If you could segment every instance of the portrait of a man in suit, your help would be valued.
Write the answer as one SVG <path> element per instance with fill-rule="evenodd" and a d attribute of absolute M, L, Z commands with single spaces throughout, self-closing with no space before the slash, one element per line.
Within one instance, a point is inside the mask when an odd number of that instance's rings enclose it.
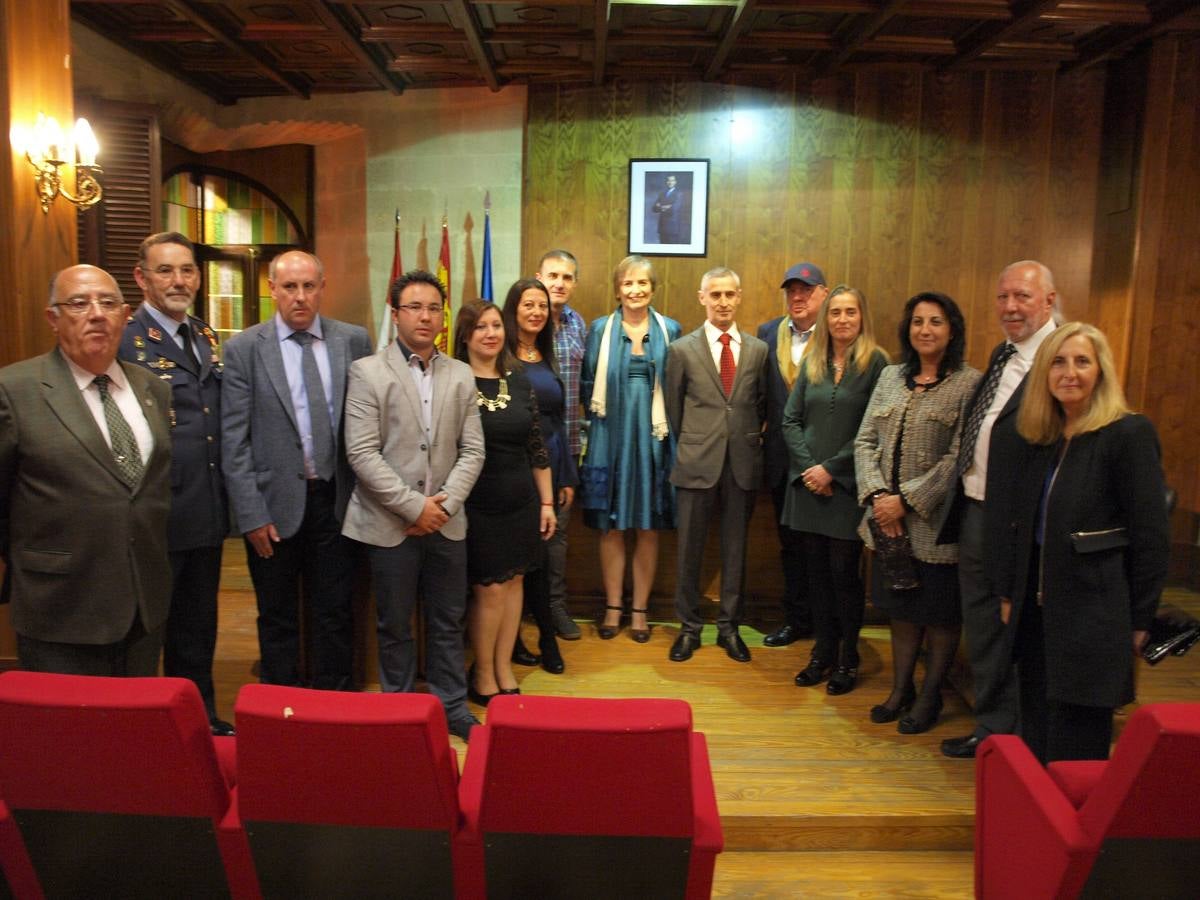
<path fill-rule="evenodd" d="M 760 339 L 740 331 L 734 318 L 742 297 L 739 278 L 735 271 L 721 266 L 704 274 L 698 294 L 707 316 L 703 326 L 669 345 L 664 392 L 668 419 L 677 441 L 677 458 L 669 479 L 676 488 L 678 515 L 678 561 L 675 606 L 682 628 L 668 655 L 676 662 L 688 660 L 699 646 L 703 620 L 701 616 L 699 579 L 709 525 L 715 518 L 720 524 L 720 604 L 717 619 L 718 643 L 734 661 L 749 662 L 750 653 L 738 632 L 744 576 L 746 535 L 762 473 L 762 441 L 767 409 L 766 361 L 768 348 Z"/>
<path fill-rule="evenodd" d="M 222 453 L 226 485 L 236 527 L 246 540 L 248 568 L 256 591 L 262 682 L 342 690 L 352 687 L 351 546 L 341 534 L 341 521 L 354 480 L 344 455 L 342 426 L 347 374 L 352 362 L 372 351 L 367 330 L 320 315 L 326 278 L 319 258 L 302 251 L 289 251 L 271 260 L 268 279 L 277 314 L 231 338 L 226 344 L 223 386 Z M 311 631 L 311 653 L 306 680 L 299 670 L 301 583 Z"/>
<path fill-rule="evenodd" d="M 679 174 L 670 173 L 665 176 L 665 181 L 661 190 L 657 193 L 651 206 L 651 211 L 655 217 L 655 233 L 648 229 L 646 234 L 657 233 L 658 242 L 665 244 L 687 244 L 691 242 L 691 208 L 690 173 L 684 173 L 685 183 L 680 184 Z"/>
<path fill-rule="evenodd" d="M 0 555 L 6 564 L 3 596 L 10 600 L 19 664 L 26 670 L 90 675 L 147 676 L 156 674 L 170 598 L 171 576 L 167 552 L 167 521 L 170 498 L 170 391 L 164 382 L 136 365 L 119 362 L 117 354 L 128 311 L 116 281 L 103 269 L 83 264 L 60 271 L 52 281 L 46 317 L 58 340 L 53 351 L 0 369 Z"/>

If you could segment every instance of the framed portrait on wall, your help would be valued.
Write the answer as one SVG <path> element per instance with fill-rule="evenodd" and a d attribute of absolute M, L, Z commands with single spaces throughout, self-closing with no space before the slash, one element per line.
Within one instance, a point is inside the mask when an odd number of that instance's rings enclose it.
<path fill-rule="evenodd" d="M 701 257 L 706 256 L 709 160 L 697 159 L 631 159 L 629 183 L 629 253 L 651 256 L 690 256 Z"/>

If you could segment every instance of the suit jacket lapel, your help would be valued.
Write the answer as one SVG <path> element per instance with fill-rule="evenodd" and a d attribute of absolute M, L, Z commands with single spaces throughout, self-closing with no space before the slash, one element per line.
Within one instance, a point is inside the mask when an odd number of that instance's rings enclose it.
<path fill-rule="evenodd" d="M 328 355 L 333 396 L 333 408 L 335 424 L 335 438 L 340 435 L 342 423 L 347 374 L 349 366 L 349 349 L 346 337 L 332 320 L 322 318 L 322 328 Z"/>
<path fill-rule="evenodd" d="M 258 337 L 258 351 L 262 359 L 264 368 L 284 410 L 297 434 L 300 433 L 291 397 L 291 390 L 288 382 L 273 318 L 264 323 Z"/>
<path fill-rule="evenodd" d="M 702 324 L 693 334 L 695 339 L 693 351 L 700 356 L 700 364 L 710 375 L 717 391 L 724 397 L 724 389 L 720 377 L 720 370 L 713 359 L 706 332 Z"/>
<path fill-rule="evenodd" d="M 408 368 L 408 363 L 398 343 L 394 340 L 389 343 L 385 353 L 385 362 L 392 371 L 394 376 L 400 387 L 402 393 L 407 399 L 410 406 L 410 413 L 419 422 L 423 421 L 419 396 Z M 396 415 L 398 410 L 390 410 L 391 415 Z"/>
<path fill-rule="evenodd" d="M 739 354 L 739 360 L 736 368 L 734 382 L 731 395 L 736 394 L 744 383 L 743 373 L 756 365 L 755 354 L 746 340 L 746 334 L 739 331 L 741 338 L 741 350 Z"/>
<path fill-rule="evenodd" d="M 42 389 L 46 403 L 64 426 L 114 479 L 124 485 L 123 477 L 117 466 L 111 450 L 93 416 L 82 397 L 72 371 L 57 347 L 47 358 L 43 366 Z"/>
<path fill-rule="evenodd" d="M 147 468 L 166 453 L 170 445 L 171 437 L 169 427 L 165 422 L 166 417 L 158 411 L 158 403 L 154 398 L 147 380 L 145 370 L 130 363 L 120 362 L 130 388 L 136 395 L 152 435 L 154 444 L 150 458 L 147 463 Z M 146 480 L 144 477 L 135 490 L 139 491 Z"/>

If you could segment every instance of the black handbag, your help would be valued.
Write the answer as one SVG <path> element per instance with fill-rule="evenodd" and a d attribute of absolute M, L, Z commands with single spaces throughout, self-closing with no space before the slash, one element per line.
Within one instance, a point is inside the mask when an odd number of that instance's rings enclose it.
<path fill-rule="evenodd" d="M 883 580 L 892 591 L 906 591 L 920 588 L 920 583 L 908 533 L 904 530 L 898 537 L 887 536 L 872 515 L 866 520 L 873 539 L 876 563 L 880 566 Z"/>

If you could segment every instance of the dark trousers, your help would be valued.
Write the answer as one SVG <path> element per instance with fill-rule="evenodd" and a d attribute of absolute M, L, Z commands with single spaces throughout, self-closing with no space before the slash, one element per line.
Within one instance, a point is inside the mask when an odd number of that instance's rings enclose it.
<path fill-rule="evenodd" d="M 727 461 L 718 482 L 710 488 L 699 489 L 677 488 L 678 532 L 678 560 L 675 610 L 685 632 L 698 637 L 705 623 L 701 614 L 699 582 L 709 524 L 715 518 L 719 521 L 721 566 L 720 607 L 717 618 L 718 633 L 725 635 L 735 632 L 739 623 L 744 577 L 746 536 L 756 497 L 756 491 L 746 491 L 737 485 Z"/>
<path fill-rule="evenodd" d="M 375 588 L 377 612 L 377 630 L 381 687 L 384 692 L 412 692 L 415 683 L 417 659 L 411 625 L 414 605 L 420 599 L 425 623 L 425 671 L 427 684 L 444 706 L 448 721 L 467 716 L 464 641 L 467 590 L 466 569 L 466 542 L 449 540 L 439 533 L 407 538 L 395 547 L 367 546 Z"/>
<path fill-rule="evenodd" d="M 1047 694 L 1047 676 L 1042 609 L 1031 596 L 1025 600 L 1020 612 L 1016 648 L 1021 720 L 1020 735 L 1033 753 L 1043 764 L 1064 760 L 1107 760 L 1113 731 L 1113 708 L 1087 706 L 1048 699 Z"/>
<path fill-rule="evenodd" d="M 164 628 L 160 626 L 148 632 L 143 626 L 140 617 L 136 613 L 130 630 L 124 639 L 115 643 L 95 645 L 44 641 L 17 633 L 17 650 L 19 667 L 27 671 L 80 675 L 131 677 L 149 677 L 157 675 L 159 656 L 162 648 Z"/>
<path fill-rule="evenodd" d="M 784 582 L 784 592 L 782 600 L 786 623 L 803 631 L 811 626 L 813 618 L 809 597 L 808 581 L 805 574 L 801 533 L 793 530 L 781 522 L 788 487 L 786 474 L 781 482 L 771 489 L 771 493 L 780 548 L 781 564 Z"/>
<path fill-rule="evenodd" d="M 170 552 L 169 556 L 172 570 L 173 582 L 171 604 L 164 635 L 163 658 L 164 675 L 191 679 L 197 686 L 210 719 L 216 718 L 215 697 L 212 672 L 217 636 L 218 614 L 218 595 L 222 554 L 222 545 Z"/>
<path fill-rule="evenodd" d="M 248 568 L 256 590 L 262 683 L 294 685 L 302 684 L 299 666 L 301 582 L 311 631 L 309 673 L 312 687 L 324 689 L 349 689 L 353 686 L 352 673 L 353 620 L 351 602 L 352 558 L 351 543 L 340 535 L 341 526 L 335 515 L 335 487 L 333 482 L 311 482 L 303 520 L 296 534 L 275 544 L 273 556 L 264 560 L 247 541 Z"/>
<path fill-rule="evenodd" d="M 989 590 L 983 559 L 985 543 L 990 537 L 984 533 L 984 512 L 982 503 L 965 499 L 960 529 L 959 550 L 959 574 L 964 632 L 975 692 L 974 714 L 976 719 L 975 733 L 983 737 L 993 733 L 1015 733 L 1017 724 L 1018 704 L 1016 681 L 999 611 L 999 601 Z M 1001 536 L 991 536 L 992 541 Z"/>
<path fill-rule="evenodd" d="M 862 549 L 862 541 L 839 539 L 802 531 L 805 566 L 808 573 L 809 595 L 816 638 L 812 653 L 813 657 L 827 663 L 856 667 L 859 662 L 857 644 L 864 617 L 865 597 L 859 567 Z"/>

